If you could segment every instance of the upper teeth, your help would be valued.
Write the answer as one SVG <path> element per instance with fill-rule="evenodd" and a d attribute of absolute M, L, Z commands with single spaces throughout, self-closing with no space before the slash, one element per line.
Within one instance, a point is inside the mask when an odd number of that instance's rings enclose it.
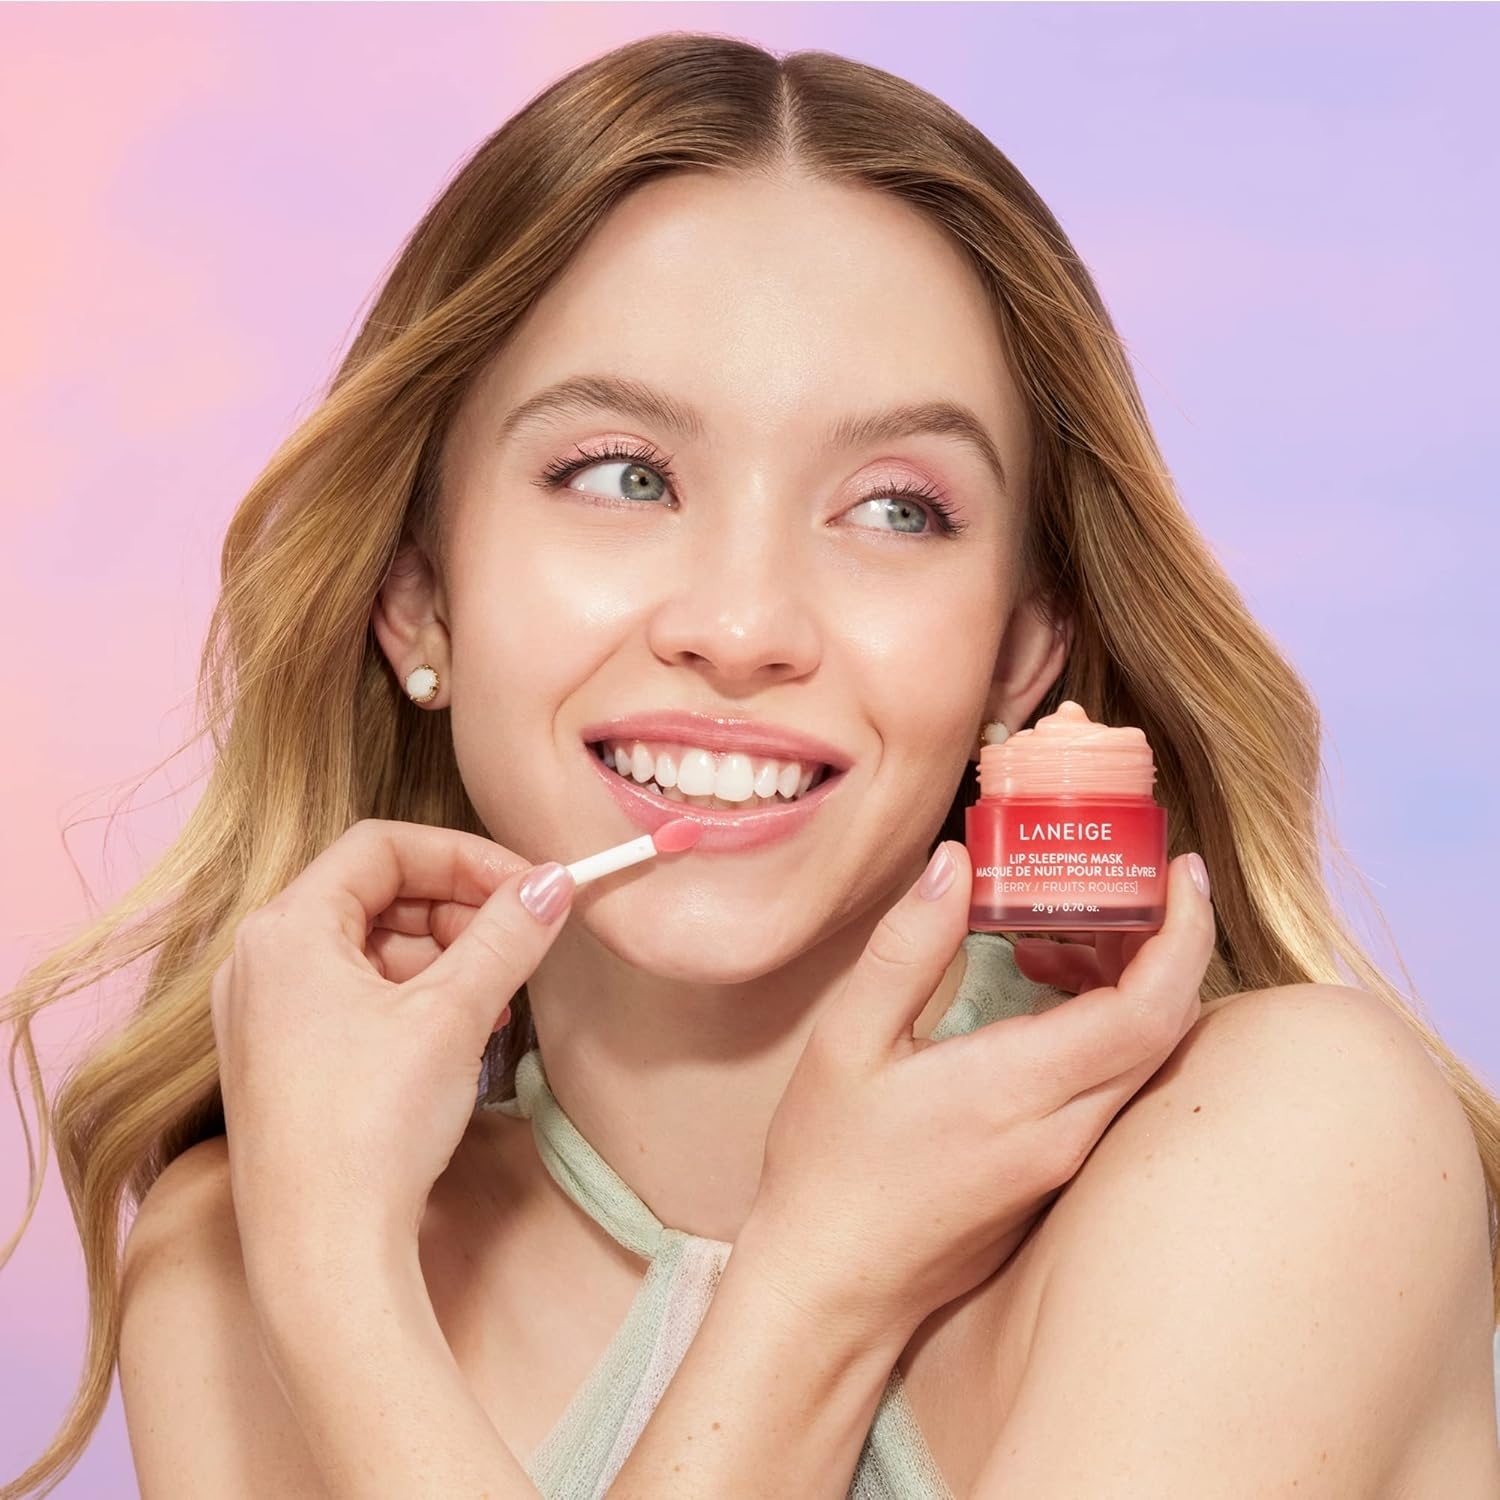
<path fill-rule="evenodd" d="M 742 803 L 754 797 L 794 799 L 807 792 L 822 764 L 778 760 L 739 753 L 718 754 L 702 748 L 680 744 L 631 740 L 604 741 L 601 754 L 607 765 L 641 783 L 652 781 L 672 800 L 716 798 L 729 803 Z"/>

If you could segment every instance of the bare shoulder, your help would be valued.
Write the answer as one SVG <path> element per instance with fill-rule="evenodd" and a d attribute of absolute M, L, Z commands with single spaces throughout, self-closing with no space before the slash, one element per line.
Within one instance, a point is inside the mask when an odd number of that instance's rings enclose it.
<path fill-rule="evenodd" d="M 184 1500 L 211 1494 L 223 1500 L 246 1500 L 271 1494 L 298 1500 L 315 1500 L 325 1494 L 296 1421 L 264 1357 L 244 1277 L 230 1186 L 227 1141 L 219 1136 L 194 1146 L 172 1161 L 149 1190 L 126 1239 L 122 1264 L 119 1376 L 128 1434 L 142 1500 Z"/>
<path fill-rule="evenodd" d="M 261 1500 L 269 1494 L 291 1500 L 322 1500 L 327 1491 L 262 1346 L 244 1269 L 233 1202 L 227 1139 L 219 1135 L 187 1149 L 165 1168 L 147 1194 L 126 1237 L 121 1268 L 119 1376 L 129 1438 L 143 1500 Z M 434 1186 L 424 1227 L 424 1266 L 433 1258 L 455 1297 L 465 1288 L 465 1225 L 492 1220 L 492 1199 L 520 1177 L 509 1155 L 496 1148 L 508 1140 L 493 1117 L 477 1112 L 448 1169 Z"/>
<path fill-rule="evenodd" d="M 1376 996 L 1351 987 L 1305 984 L 1247 992 L 1212 1004 L 1167 1062 L 1119 1114 L 1049 1214 L 1036 1331 L 976 1495 L 1179 1494 L 1335 1496 L 1391 1494 L 1438 1426 L 1458 1447 L 1446 1472 L 1494 1483 L 1497 1473 L 1490 1368 L 1493 1320 L 1487 1198 L 1479 1152 L 1461 1103 L 1417 1034 Z"/>
<path fill-rule="evenodd" d="M 228 1147 L 226 1137 L 218 1134 L 183 1151 L 163 1169 L 142 1202 L 126 1238 L 122 1269 L 128 1281 L 130 1272 L 171 1257 L 184 1231 L 193 1230 L 200 1239 L 232 1236 L 238 1246 L 230 1188 Z"/>
<path fill-rule="evenodd" d="M 1308 983 L 1244 992 L 1212 1002 L 1169 1059 L 1121 1111 L 1069 1189 L 1074 1213 L 1112 1193 L 1120 1181 L 1160 1180 L 1163 1173 L 1146 1165 L 1166 1154 L 1198 1161 L 1207 1147 L 1226 1153 L 1223 1165 L 1262 1166 L 1254 1180 L 1265 1180 L 1265 1168 L 1305 1162 L 1322 1170 L 1342 1152 L 1351 1193 L 1363 1183 L 1385 1190 L 1395 1169 L 1414 1191 L 1426 1191 L 1463 1221 L 1484 1208 L 1484 1179 L 1476 1142 L 1460 1101 L 1418 1034 L 1378 997 L 1355 987 Z"/>

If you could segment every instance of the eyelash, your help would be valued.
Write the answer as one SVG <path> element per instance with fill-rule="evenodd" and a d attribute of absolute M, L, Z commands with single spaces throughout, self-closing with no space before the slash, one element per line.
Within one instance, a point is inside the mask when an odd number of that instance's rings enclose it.
<path fill-rule="evenodd" d="M 595 464 L 615 460 L 623 460 L 652 468 L 675 490 L 676 480 L 668 461 L 647 446 L 612 443 L 603 451 L 593 453 L 577 448 L 578 458 L 557 458 L 547 465 L 537 483 L 546 488 L 561 488 L 573 475 Z M 908 482 L 891 486 L 877 485 L 860 497 L 856 504 L 878 498 L 918 502 L 932 513 L 941 535 L 955 536 L 968 526 L 945 499 L 928 485 L 916 485 Z"/>

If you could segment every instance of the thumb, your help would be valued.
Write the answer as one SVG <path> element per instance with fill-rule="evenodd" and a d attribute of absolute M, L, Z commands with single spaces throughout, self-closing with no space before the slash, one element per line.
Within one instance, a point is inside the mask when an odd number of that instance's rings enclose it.
<path fill-rule="evenodd" d="M 494 1029 L 498 997 L 505 1000 L 514 994 L 530 977 L 559 932 L 572 901 L 575 881 L 565 866 L 555 861 L 512 874 L 494 890 L 456 939 L 423 972 L 424 986 L 449 987 L 468 998 L 487 1032 Z"/>
<path fill-rule="evenodd" d="M 967 934 L 972 871 L 967 849 L 961 842 L 946 839 L 935 851 L 923 875 L 879 921 L 836 1004 L 824 1013 L 843 1053 L 859 1052 L 869 1061 L 885 1054 L 902 1038 L 910 1039 L 916 1020 L 931 999 Z"/>

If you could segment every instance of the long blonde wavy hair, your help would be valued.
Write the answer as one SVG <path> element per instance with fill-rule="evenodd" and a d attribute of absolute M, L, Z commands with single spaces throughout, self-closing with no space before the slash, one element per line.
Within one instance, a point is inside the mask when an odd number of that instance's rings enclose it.
<path fill-rule="evenodd" d="M 1141 726 L 1155 750 L 1174 854 L 1197 848 L 1212 870 L 1219 933 L 1203 996 L 1309 981 L 1356 984 L 1377 995 L 1419 1035 L 1468 1112 L 1488 1183 L 1492 1260 L 1500 1184 L 1500 1104 L 1366 955 L 1341 919 L 1321 877 L 1322 842 L 1357 880 L 1321 805 L 1320 717 L 1306 687 L 1258 624 L 1183 510 L 1151 430 L 1126 354 L 1092 280 L 1054 216 L 1015 167 L 984 135 L 937 99 L 893 75 L 817 50 L 778 56 L 742 40 L 676 31 L 636 41 L 587 63 L 544 90 L 478 148 L 411 234 L 321 403 L 276 452 L 231 519 L 222 553 L 222 586 L 201 658 L 194 742 L 211 733 L 215 750 L 206 787 L 182 832 L 144 877 L 93 924 L 26 972 L 1 1011 L 25 1052 L 41 1138 L 40 1164 L 26 1131 L 31 1190 L 24 1220 L 0 1253 L 7 1263 L 38 1202 L 51 1137 L 83 1247 L 91 1311 L 76 1398 L 46 1450 L 0 1497 L 48 1493 L 77 1461 L 105 1410 L 118 1351 L 120 1254 L 130 1215 L 170 1160 L 224 1128 L 207 991 L 241 917 L 271 898 L 357 819 L 376 816 L 486 833 L 459 777 L 447 717 L 410 704 L 370 628 L 372 606 L 402 541 L 416 539 L 442 568 L 446 558 L 438 462 L 449 423 L 471 380 L 622 195 L 667 172 L 804 173 L 893 195 L 944 229 L 982 279 L 1029 414 L 1033 448 L 1022 557 L 1029 591 L 1074 630 L 1068 662 L 1033 721 L 1070 697 L 1100 721 Z M 143 987 L 127 1020 L 69 1067 L 49 1113 L 29 1024 L 40 1008 L 149 955 Z M 505 1098 L 533 1033 L 524 988 L 485 1057 L 481 1097 Z M 962 811 L 978 793 L 971 764 L 934 839 L 963 837 Z"/>

